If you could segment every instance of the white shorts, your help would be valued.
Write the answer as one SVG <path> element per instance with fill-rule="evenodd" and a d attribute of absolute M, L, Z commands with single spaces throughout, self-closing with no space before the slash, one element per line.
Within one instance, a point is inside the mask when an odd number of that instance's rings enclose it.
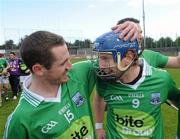
<path fill-rule="evenodd" d="M 8 84 L 9 82 L 9 80 L 7 76 L 5 76 L 1 75 L 0 78 L 0 84 Z"/>

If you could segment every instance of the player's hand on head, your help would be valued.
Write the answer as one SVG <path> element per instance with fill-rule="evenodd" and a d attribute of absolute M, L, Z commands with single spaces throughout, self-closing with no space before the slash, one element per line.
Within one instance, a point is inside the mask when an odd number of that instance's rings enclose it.
<path fill-rule="evenodd" d="M 133 22 L 129 21 L 127 21 L 121 24 L 117 25 L 116 25 L 111 28 L 115 33 L 121 32 L 120 36 L 119 37 L 119 38 L 124 40 L 126 41 L 130 39 L 132 41 L 138 38 L 139 28 L 137 24 Z"/>

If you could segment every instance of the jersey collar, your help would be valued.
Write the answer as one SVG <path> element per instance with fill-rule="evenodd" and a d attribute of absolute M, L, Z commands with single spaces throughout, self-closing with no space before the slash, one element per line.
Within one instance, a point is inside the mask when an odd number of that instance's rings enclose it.
<path fill-rule="evenodd" d="M 32 80 L 32 76 L 29 77 L 24 81 L 23 86 L 23 90 L 22 97 L 28 102 L 35 107 L 39 106 L 41 102 L 42 104 L 43 100 L 45 102 L 61 102 L 61 84 L 59 87 L 57 95 L 55 98 L 45 98 L 29 90 L 28 87 L 30 84 Z"/>
<path fill-rule="evenodd" d="M 133 89 L 137 89 L 139 85 L 140 86 L 144 81 L 146 76 L 151 76 L 152 74 L 152 67 L 147 63 L 145 59 L 141 58 L 138 60 L 141 60 L 143 62 L 143 66 L 142 77 L 134 84 L 133 85 L 125 84 L 120 81 L 117 81 L 124 85 L 129 87 Z"/>
<path fill-rule="evenodd" d="M 142 59 L 143 65 L 143 71 L 142 76 L 151 76 L 152 74 L 152 67 L 148 64 L 144 58 L 140 58 L 141 61 Z"/>

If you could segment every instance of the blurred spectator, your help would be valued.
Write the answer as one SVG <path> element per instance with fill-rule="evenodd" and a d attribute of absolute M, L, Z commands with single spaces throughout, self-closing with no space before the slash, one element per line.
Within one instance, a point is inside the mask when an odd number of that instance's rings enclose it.
<path fill-rule="evenodd" d="M 9 83 L 8 78 L 9 74 L 7 70 L 8 70 L 9 66 L 9 65 L 5 58 L 4 57 L 4 53 L 0 53 L 0 106 L 2 106 L 2 93 L 4 90 L 4 96 L 6 101 L 9 99 L 8 94 L 8 85 Z"/>
<path fill-rule="evenodd" d="M 19 92 L 20 76 L 20 66 L 19 66 L 22 62 L 23 61 L 16 57 L 16 56 L 15 52 L 10 52 L 9 57 L 9 66 L 10 64 L 9 73 L 10 73 L 9 80 L 11 87 L 13 95 L 13 98 L 14 100 L 17 99 L 17 93 Z"/>

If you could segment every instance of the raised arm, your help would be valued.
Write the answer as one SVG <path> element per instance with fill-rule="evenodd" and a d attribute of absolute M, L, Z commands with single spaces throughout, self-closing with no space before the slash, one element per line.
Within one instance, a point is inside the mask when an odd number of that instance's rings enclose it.
<path fill-rule="evenodd" d="M 166 67 L 171 68 L 180 68 L 180 56 L 176 56 L 176 57 L 169 56 L 168 59 L 168 63 L 167 61 Z"/>

